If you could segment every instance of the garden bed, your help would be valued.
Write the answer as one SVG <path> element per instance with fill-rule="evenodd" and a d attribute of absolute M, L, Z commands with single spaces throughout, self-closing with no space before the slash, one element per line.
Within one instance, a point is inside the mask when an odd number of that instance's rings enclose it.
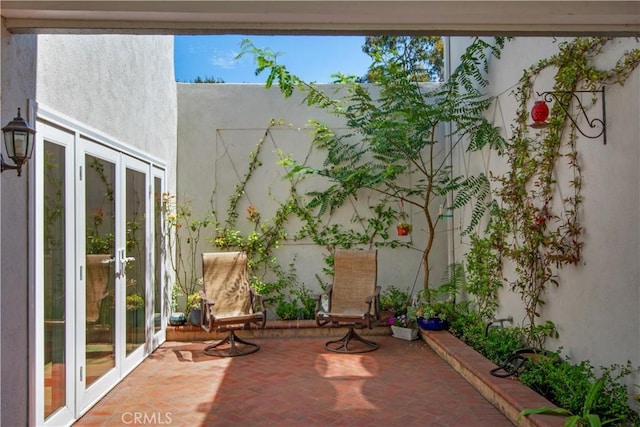
<path fill-rule="evenodd" d="M 535 408 L 544 406 L 552 408 L 557 407 L 549 401 L 514 378 L 499 378 L 491 375 L 489 371 L 497 366 L 475 350 L 446 331 L 427 331 L 421 330 L 422 339 L 442 358 L 448 363 L 471 384 L 491 403 L 516 425 L 520 426 L 555 427 L 563 426 L 565 417 L 548 415 L 532 415 L 518 419 L 520 411 L 527 408 Z"/>

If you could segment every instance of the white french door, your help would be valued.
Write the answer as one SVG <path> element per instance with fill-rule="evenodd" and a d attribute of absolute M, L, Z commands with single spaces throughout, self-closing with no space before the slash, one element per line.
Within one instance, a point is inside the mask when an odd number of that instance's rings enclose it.
<path fill-rule="evenodd" d="M 80 148 L 77 152 L 77 179 L 76 240 L 78 271 L 76 294 L 76 353 L 77 369 L 76 392 L 77 411 L 81 413 L 109 390 L 120 378 L 119 368 L 122 363 L 123 332 L 122 321 L 124 302 L 122 295 L 125 287 L 124 270 L 126 265 L 119 248 L 124 247 L 123 235 L 124 221 L 122 213 L 122 179 L 120 153 L 80 137 Z"/>
<path fill-rule="evenodd" d="M 164 320 L 161 248 L 162 216 L 157 208 L 163 189 L 164 170 L 125 153 L 93 141 L 76 131 L 71 131 L 39 121 L 36 159 L 43 159 L 36 174 L 36 245 L 36 281 L 35 376 L 35 398 L 34 425 L 69 425 L 93 405 L 164 340 Z"/>

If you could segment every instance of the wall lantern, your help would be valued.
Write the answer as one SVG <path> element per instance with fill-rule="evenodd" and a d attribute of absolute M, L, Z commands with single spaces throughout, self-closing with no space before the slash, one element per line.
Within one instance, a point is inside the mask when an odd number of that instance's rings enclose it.
<path fill-rule="evenodd" d="M 604 86 L 600 90 L 586 91 L 548 91 L 540 93 L 536 92 L 537 96 L 542 98 L 542 100 L 535 101 L 531 111 L 531 117 L 533 121 L 529 126 L 533 128 L 544 128 L 548 126 L 547 119 L 549 115 L 549 109 L 546 103 L 554 100 L 561 107 L 578 131 L 584 136 L 588 138 L 593 139 L 603 136 L 603 144 L 606 145 L 606 121 L 605 97 Z M 597 118 L 589 119 L 585 109 L 577 93 L 582 93 L 601 94 L 602 102 L 602 119 Z M 596 129 L 594 132 L 586 133 L 577 123 L 565 106 L 570 104 L 571 98 L 573 98 L 579 111 L 584 117 L 590 129 Z M 596 134 L 598 128 L 600 128 L 600 132 Z"/>
<path fill-rule="evenodd" d="M 17 176 L 21 176 L 21 171 L 22 165 L 28 161 L 31 157 L 34 146 L 34 139 L 36 131 L 20 116 L 20 108 L 18 108 L 17 116 L 2 129 L 2 132 L 8 157 L 14 161 L 15 165 L 6 164 L 0 153 L 0 173 L 7 169 L 17 169 Z"/>

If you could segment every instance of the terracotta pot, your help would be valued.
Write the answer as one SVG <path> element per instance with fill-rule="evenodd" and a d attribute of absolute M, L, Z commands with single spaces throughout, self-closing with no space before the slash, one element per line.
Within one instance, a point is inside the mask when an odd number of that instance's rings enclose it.
<path fill-rule="evenodd" d="M 411 231 L 411 226 L 399 225 L 397 227 L 397 232 L 398 236 L 408 236 Z"/>

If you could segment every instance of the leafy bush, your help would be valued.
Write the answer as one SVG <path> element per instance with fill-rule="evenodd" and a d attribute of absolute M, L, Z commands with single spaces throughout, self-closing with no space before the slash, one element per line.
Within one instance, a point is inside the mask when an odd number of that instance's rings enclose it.
<path fill-rule="evenodd" d="M 386 288 L 381 292 L 380 301 L 380 310 L 388 310 L 392 311 L 396 314 L 405 314 L 409 305 L 410 297 L 408 293 L 403 291 L 392 285 Z"/>
<path fill-rule="evenodd" d="M 308 289 L 303 285 L 300 287 L 291 289 L 289 295 L 280 295 L 275 298 L 275 312 L 278 318 L 285 320 L 308 319 L 313 319 L 315 316 L 315 311 L 316 303 L 309 289 Z"/>
<path fill-rule="evenodd" d="M 590 407 L 590 414 L 597 414 L 602 421 L 618 419 L 622 421 L 616 425 L 640 426 L 640 415 L 629 406 L 629 398 L 626 386 L 620 380 L 633 372 L 630 361 L 625 365 L 614 364 L 609 367 L 601 367 L 597 370 L 593 368 L 588 360 L 574 365 L 566 358 L 561 358 L 559 354 L 552 353 L 550 357 L 544 357 L 528 360 L 525 369 L 517 376 L 521 382 L 556 405 L 572 414 L 583 414 L 587 398 L 597 381 L 602 380 L 602 387 Z M 486 325 L 482 321 L 479 313 L 471 311 L 459 313 L 449 319 L 451 333 L 496 364 L 500 364 L 514 351 L 524 347 L 524 333 L 521 328 L 493 328 L 486 331 Z"/>
<path fill-rule="evenodd" d="M 519 376 L 520 381 L 548 399 L 556 405 L 574 414 L 582 413 L 587 396 L 594 385 L 599 379 L 594 368 L 588 360 L 574 365 L 566 357 L 559 363 L 549 358 L 543 358 L 536 361 L 529 361 L 525 370 Z M 629 362 L 625 365 L 614 364 L 609 367 L 600 367 L 601 377 L 603 383 L 601 389 L 592 405 L 590 412 L 597 415 L 603 420 L 607 420 L 619 418 L 623 420 L 629 425 L 640 426 L 640 416 L 628 404 L 627 387 L 619 381 L 633 371 Z"/>

